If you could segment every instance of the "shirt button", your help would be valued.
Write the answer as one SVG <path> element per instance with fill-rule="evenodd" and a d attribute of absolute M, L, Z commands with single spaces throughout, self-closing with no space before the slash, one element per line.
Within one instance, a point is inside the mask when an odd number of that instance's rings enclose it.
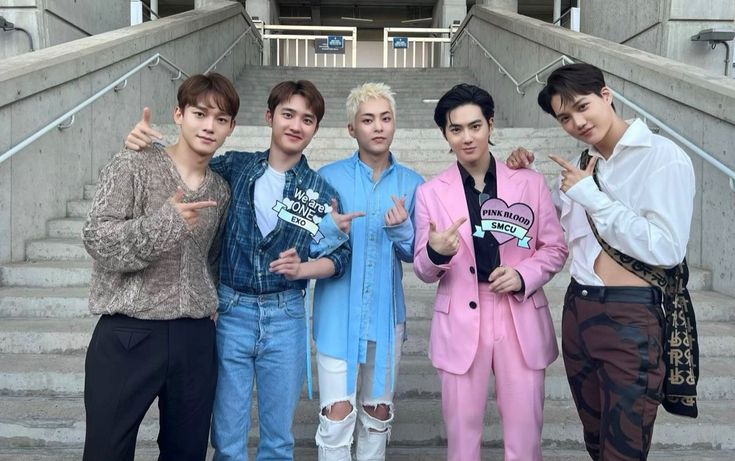
<path fill-rule="evenodd" d="M 587 296 L 588 294 L 588 290 L 584 289 L 581 291 L 581 295 L 583 296 Z"/>
<path fill-rule="evenodd" d="M 469 307 L 472 309 L 476 309 L 477 305 L 476 302 L 472 301 L 469 303 Z"/>
<path fill-rule="evenodd" d="M 470 266 L 469 270 L 471 274 L 475 274 L 475 272 L 476 272 L 474 267 L 472 266 Z"/>

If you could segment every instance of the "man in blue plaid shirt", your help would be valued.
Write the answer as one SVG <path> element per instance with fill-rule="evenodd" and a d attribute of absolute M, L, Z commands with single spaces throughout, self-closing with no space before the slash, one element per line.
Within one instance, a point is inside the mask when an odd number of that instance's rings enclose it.
<path fill-rule="evenodd" d="M 302 153 L 313 137 L 324 114 L 324 98 L 310 81 L 284 81 L 273 88 L 269 97 L 266 120 L 271 129 L 271 145 L 267 151 L 251 153 L 231 151 L 213 159 L 209 166 L 230 184 L 232 196 L 222 241 L 217 329 L 218 379 L 213 413 L 212 442 L 216 450 L 214 460 L 248 460 L 247 441 L 251 418 L 250 414 L 253 383 L 257 379 L 260 440 L 256 459 L 293 459 L 293 438 L 291 427 L 303 384 L 307 351 L 307 321 L 304 294 L 308 279 L 341 276 L 350 260 L 349 237 L 344 231 L 356 213 L 343 215 L 332 209 L 339 199 L 335 190 L 309 167 Z M 142 148 L 161 136 L 143 119 L 129 135 L 125 144 L 130 148 Z"/>

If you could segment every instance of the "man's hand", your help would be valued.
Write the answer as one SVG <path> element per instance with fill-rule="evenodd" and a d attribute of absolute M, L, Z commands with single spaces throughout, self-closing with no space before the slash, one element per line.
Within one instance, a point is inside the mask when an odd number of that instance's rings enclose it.
<path fill-rule="evenodd" d="M 395 205 L 389 209 L 385 215 L 385 225 L 388 227 L 396 226 L 405 222 L 408 218 L 408 213 L 405 207 L 405 197 L 398 198 L 393 195 L 391 197 Z"/>
<path fill-rule="evenodd" d="M 461 225 L 467 220 L 463 217 L 453 223 L 450 227 L 443 231 L 437 231 L 434 223 L 430 221 L 429 226 L 429 233 L 428 244 L 432 249 L 441 255 L 446 256 L 453 256 L 458 252 L 460 236 L 458 230 Z"/>
<path fill-rule="evenodd" d="M 217 202 L 211 200 L 207 201 L 194 202 L 186 203 L 182 202 L 184 195 L 184 191 L 180 188 L 178 188 L 176 194 L 169 199 L 169 200 L 172 205 L 185 221 L 189 229 L 193 229 L 196 225 L 199 219 L 199 214 L 201 209 L 217 206 Z"/>
<path fill-rule="evenodd" d="M 335 198 L 332 198 L 331 202 L 332 210 L 331 214 L 332 218 L 336 225 L 340 230 L 346 234 L 349 234 L 351 227 L 352 220 L 356 218 L 365 216 L 365 212 L 354 212 L 342 214 L 338 213 L 338 204 Z"/>
<path fill-rule="evenodd" d="M 142 150 L 147 147 L 151 146 L 153 142 L 153 138 L 161 140 L 163 139 L 162 134 L 151 128 L 150 121 L 150 109 L 146 106 L 143 110 L 142 118 L 128 135 L 125 141 L 126 148 L 137 151 Z"/>
<path fill-rule="evenodd" d="M 534 154 L 522 147 L 518 147 L 512 151 L 511 155 L 507 158 L 506 163 L 507 166 L 512 169 L 516 169 L 527 168 L 535 159 Z"/>
<path fill-rule="evenodd" d="M 286 279 L 291 281 L 300 279 L 301 260 L 299 255 L 295 248 L 292 248 L 280 253 L 278 258 L 270 263 L 269 268 L 271 272 L 283 275 Z"/>
<path fill-rule="evenodd" d="M 563 168 L 561 172 L 562 179 L 560 189 L 565 193 L 580 181 L 587 177 L 592 176 L 597 161 L 597 157 L 592 157 L 588 163 L 587 167 L 583 170 L 555 155 L 549 155 L 549 158 Z"/>
<path fill-rule="evenodd" d="M 499 266 L 491 273 L 488 279 L 490 283 L 490 291 L 500 294 L 515 292 L 521 289 L 522 285 L 521 278 L 518 272 L 512 268 L 504 266 Z"/>

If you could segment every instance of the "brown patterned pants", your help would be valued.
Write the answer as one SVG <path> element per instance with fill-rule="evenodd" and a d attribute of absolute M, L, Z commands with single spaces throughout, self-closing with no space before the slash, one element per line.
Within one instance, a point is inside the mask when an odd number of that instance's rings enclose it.
<path fill-rule="evenodd" d="M 583 426 L 586 448 L 593 460 L 608 461 L 641 461 L 647 459 L 657 409 L 662 399 L 661 393 L 665 370 L 662 354 L 663 326 L 665 321 L 661 305 L 660 291 L 654 288 L 632 287 L 598 287 L 581 285 L 572 280 L 565 297 L 562 325 L 562 348 L 566 372 L 575 404 Z"/>

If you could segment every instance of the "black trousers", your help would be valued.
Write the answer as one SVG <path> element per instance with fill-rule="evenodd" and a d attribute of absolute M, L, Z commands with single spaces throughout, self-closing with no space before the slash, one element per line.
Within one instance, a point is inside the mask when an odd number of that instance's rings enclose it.
<path fill-rule="evenodd" d="M 562 325 L 562 349 L 567 376 L 580 419 L 583 425 L 586 448 L 594 461 L 646 461 L 658 407 L 662 399 L 662 388 L 665 371 L 662 344 L 665 319 L 662 311 L 660 290 L 652 287 L 601 287 L 581 285 L 572 280 L 565 297 Z"/>
<path fill-rule="evenodd" d="M 138 430 L 147 411 L 157 396 L 160 419 L 158 442 L 160 452 L 159 461 L 205 460 L 217 373 L 214 323 L 211 319 L 141 320 L 121 315 L 102 315 L 96 327 L 86 356 L 84 397 L 86 413 L 86 433 L 83 461 L 133 461 Z"/>

